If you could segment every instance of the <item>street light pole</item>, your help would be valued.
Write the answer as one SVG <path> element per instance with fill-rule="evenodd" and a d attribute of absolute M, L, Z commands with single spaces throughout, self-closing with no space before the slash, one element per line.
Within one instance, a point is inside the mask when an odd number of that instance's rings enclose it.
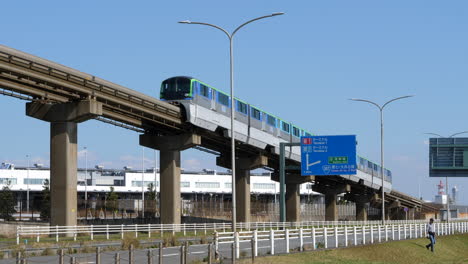
<path fill-rule="evenodd" d="M 145 157 L 144 150 L 144 146 L 142 149 L 142 218 L 144 218 L 144 212 L 145 208 L 144 203 L 145 199 L 144 198 L 144 186 L 145 188 L 144 181 L 144 161 Z"/>
<path fill-rule="evenodd" d="M 392 102 L 402 99 L 406 98 L 413 97 L 413 95 L 408 95 L 410 96 L 404 96 L 395 98 L 388 101 L 381 106 L 378 104 L 369 100 L 359 99 L 353 98 L 349 100 L 356 101 L 370 103 L 378 108 L 380 112 L 380 128 L 381 132 L 380 143 L 380 148 L 381 164 L 380 173 L 382 181 L 381 180 L 382 196 L 382 223 L 385 224 L 385 202 L 384 181 L 385 176 L 384 173 L 384 130 L 383 111 L 385 107 L 386 106 Z"/>
<path fill-rule="evenodd" d="M 27 159 L 28 159 L 27 174 L 27 194 L 26 209 L 27 213 L 29 210 L 29 184 L 30 178 L 29 178 L 30 162 L 30 155 L 26 155 Z"/>
<path fill-rule="evenodd" d="M 448 176 L 446 176 L 446 189 L 447 201 L 446 205 L 447 215 L 447 222 L 449 222 L 450 218 L 450 207 L 449 202 L 450 204 L 450 199 L 448 183 Z M 451 138 L 457 135 L 461 134 L 468 133 L 468 131 L 463 131 L 461 132 L 455 133 L 447 137 L 445 137 L 439 134 L 435 133 L 425 133 L 423 134 L 433 135 L 437 136 L 441 138 Z"/>
<path fill-rule="evenodd" d="M 272 13 L 272 14 L 255 18 L 248 21 L 244 23 L 239 26 L 231 33 L 224 29 L 216 25 L 211 24 L 202 22 L 194 22 L 187 20 L 183 21 L 179 21 L 179 23 L 186 24 L 193 24 L 209 26 L 220 30 L 225 33 L 229 40 L 230 48 L 230 85 L 231 107 L 231 113 L 230 117 L 231 125 L 231 170 L 232 175 L 231 179 L 232 191 L 232 224 L 233 232 L 236 232 L 236 207 L 235 172 L 235 149 L 234 126 L 235 110 L 234 87 L 234 76 L 233 53 L 233 38 L 237 31 L 246 25 L 252 22 L 262 19 L 285 14 L 282 12 Z"/>

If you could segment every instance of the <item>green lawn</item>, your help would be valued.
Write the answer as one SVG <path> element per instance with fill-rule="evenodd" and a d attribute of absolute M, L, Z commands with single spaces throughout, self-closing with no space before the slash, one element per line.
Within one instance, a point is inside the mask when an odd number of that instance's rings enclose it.
<path fill-rule="evenodd" d="M 459 263 L 468 263 L 468 234 L 438 237 L 435 249 L 435 253 L 426 250 L 425 246 L 429 240 L 427 239 L 418 239 L 402 241 L 397 241 L 374 245 L 369 245 L 343 249 L 331 250 L 322 250 L 310 252 L 268 257 L 262 257 L 255 260 L 255 264 L 280 263 L 285 263 L 289 264 L 296 263 L 327 263 L 360 264 L 381 263 L 410 264 L 417 264 L 421 263 L 428 264 Z M 251 260 L 244 260 L 239 263 L 251 263 Z"/>

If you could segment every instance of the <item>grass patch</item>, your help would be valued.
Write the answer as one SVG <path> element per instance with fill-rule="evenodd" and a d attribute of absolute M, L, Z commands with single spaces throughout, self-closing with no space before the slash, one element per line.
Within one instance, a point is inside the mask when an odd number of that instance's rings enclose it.
<path fill-rule="evenodd" d="M 424 238 L 402 241 L 396 241 L 380 244 L 332 250 L 324 250 L 302 253 L 279 256 L 257 258 L 255 263 L 259 264 L 276 263 L 304 263 L 324 263 L 368 264 L 372 263 L 379 264 L 383 263 L 400 264 L 417 264 L 421 263 L 428 264 L 468 263 L 468 234 L 457 235 L 438 237 L 434 254 L 429 251 L 424 247 L 430 241 Z M 240 261 L 240 263 L 250 263 L 250 261 Z"/>

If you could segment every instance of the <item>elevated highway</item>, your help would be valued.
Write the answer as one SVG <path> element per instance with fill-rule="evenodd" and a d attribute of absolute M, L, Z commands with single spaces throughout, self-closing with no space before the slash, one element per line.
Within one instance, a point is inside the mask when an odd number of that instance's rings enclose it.
<path fill-rule="evenodd" d="M 26 105 L 26 115 L 51 123 L 51 175 L 52 225 L 76 225 L 76 180 L 77 124 L 90 119 L 95 119 L 139 132 L 141 145 L 161 151 L 161 223 L 180 223 L 180 152 L 185 149 L 194 147 L 218 155 L 217 164 L 230 169 L 229 159 L 230 147 L 229 140 L 223 133 L 213 132 L 185 123 L 183 114 L 178 107 L 122 86 L 53 62 L 4 46 L 0 45 L 0 93 L 6 95 L 29 101 Z M 358 165 L 360 170 L 357 176 L 343 176 L 301 177 L 297 171 L 290 171 L 287 175 L 287 221 L 299 221 L 299 203 L 298 186 L 305 181 L 315 181 L 314 190 L 325 194 L 327 205 L 327 220 L 337 220 L 336 195 L 345 192 L 351 194 L 349 197 L 359 205 L 359 219 L 366 218 L 365 203 L 378 200 L 377 190 L 382 187 L 378 184 L 381 176 Z M 236 178 L 238 213 L 238 221 L 250 222 L 250 189 L 249 170 L 262 167 L 277 171 L 279 167 L 278 156 L 268 149 L 262 150 L 239 142 L 236 146 L 239 160 Z M 390 195 L 385 201 L 389 204 L 409 199 Z M 421 202 L 410 203 L 415 208 L 421 208 Z M 391 182 L 387 181 L 386 190 L 391 191 Z M 289 165 L 297 165 L 295 161 L 289 160 Z"/>

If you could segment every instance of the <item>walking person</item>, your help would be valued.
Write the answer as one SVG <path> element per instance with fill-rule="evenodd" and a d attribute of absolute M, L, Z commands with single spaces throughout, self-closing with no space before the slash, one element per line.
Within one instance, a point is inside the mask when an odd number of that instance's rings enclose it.
<path fill-rule="evenodd" d="M 435 231 L 434 226 L 433 224 L 434 220 L 432 217 L 427 225 L 427 229 L 426 227 L 429 241 L 430 239 L 430 243 L 426 245 L 426 247 L 429 251 L 429 247 L 430 247 L 432 252 L 434 252 L 434 246 L 436 242 L 435 235 Z"/>

